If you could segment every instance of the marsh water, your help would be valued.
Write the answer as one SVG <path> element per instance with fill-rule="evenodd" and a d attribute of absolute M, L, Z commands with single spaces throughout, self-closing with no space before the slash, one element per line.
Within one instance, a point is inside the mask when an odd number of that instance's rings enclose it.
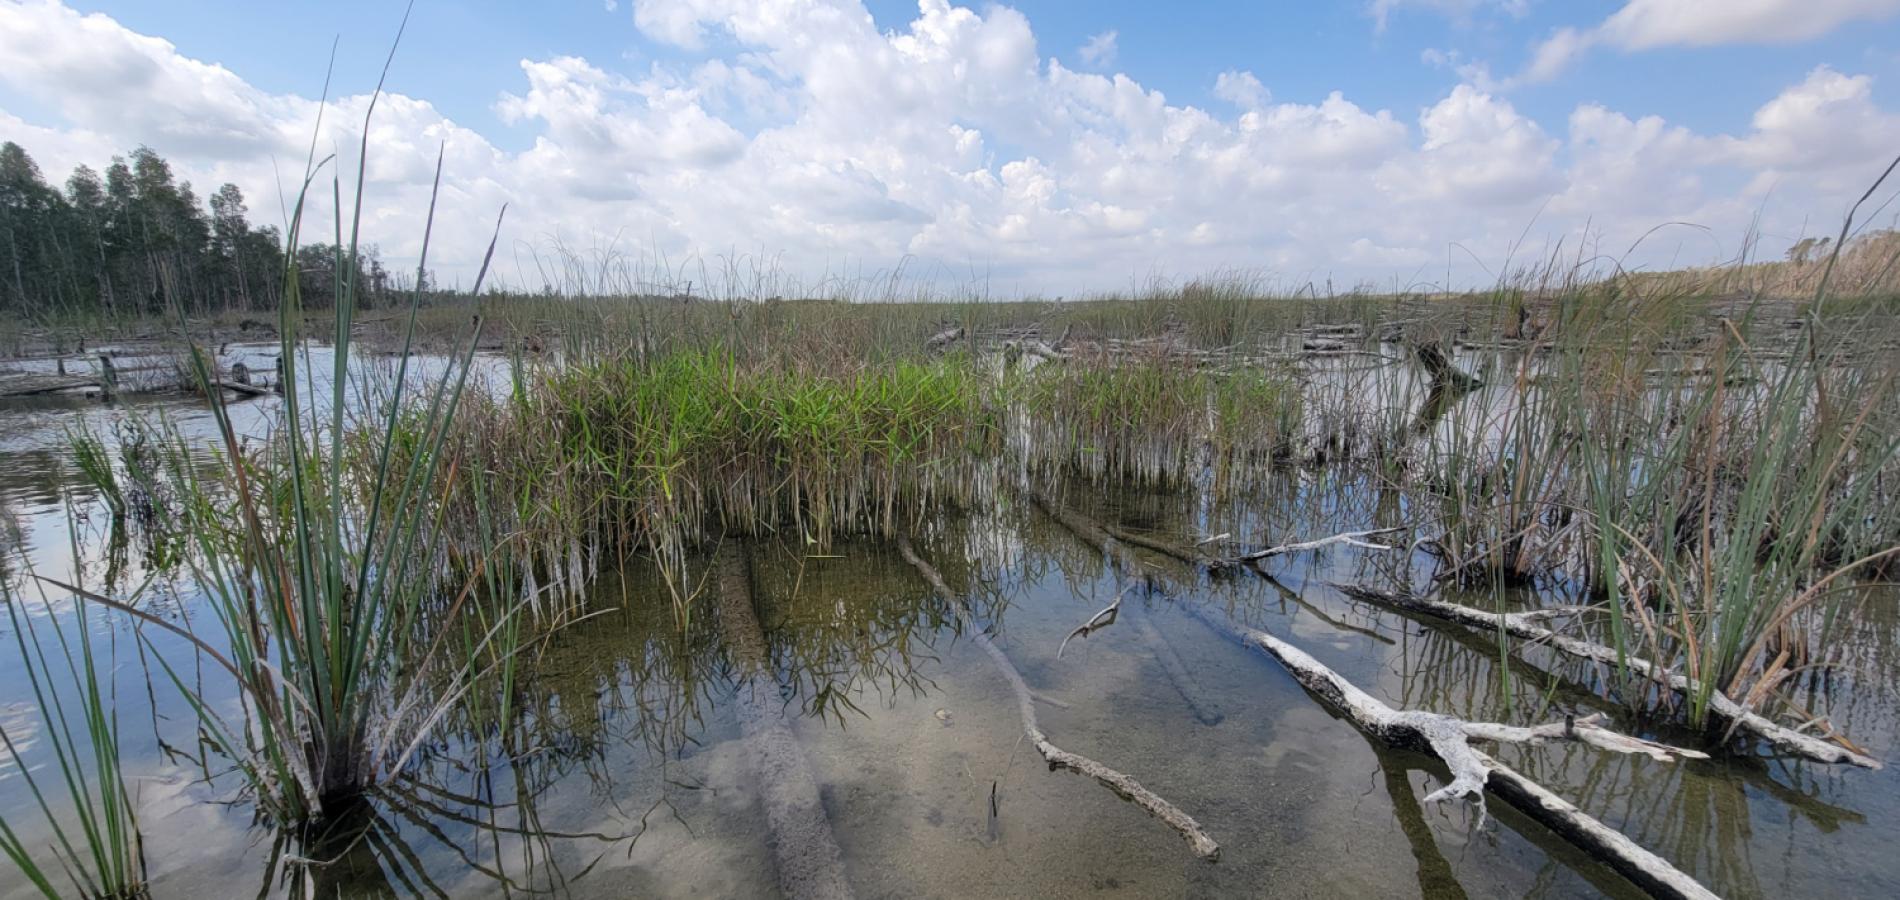
<path fill-rule="evenodd" d="M 909 565 L 879 541 L 842 541 L 822 551 L 790 535 L 743 548 L 780 702 L 810 765 L 854 890 L 862 897 L 1083 896 L 1633 896 L 1635 887 L 1502 804 L 1419 804 L 1445 773 L 1430 757 L 1389 751 L 1325 709 L 1272 660 L 1236 643 L 1188 611 L 1233 617 L 1291 641 L 1391 705 L 1515 723 L 1602 710 L 1636 732 L 1646 725 L 1592 689 L 1603 674 L 1528 647 L 1503 655 L 1491 637 L 1355 603 L 1331 585 L 1392 561 L 1341 548 L 1273 562 L 1268 574 L 1214 579 L 1149 559 L 1161 578 L 1124 585 L 1096 551 L 1027 505 L 1005 502 L 937 523 L 916 540 L 1040 696 L 1041 726 L 1057 744 L 1129 773 L 1197 818 L 1223 846 L 1218 863 L 1198 861 L 1169 829 L 1087 778 L 1050 770 L 1024 741 L 1011 688 Z M 773 896 L 777 891 L 763 809 L 734 712 L 734 667 L 711 614 L 680 619 L 672 592 L 648 561 L 607 564 L 589 587 L 592 616 L 555 632 L 528 655 L 519 690 L 527 738 L 508 748 L 451 739 L 426 748 L 404 778 L 372 799 L 343 836 L 285 838 L 255 817 L 238 778 L 194 737 L 193 715 L 155 666 L 153 653 L 198 678 L 183 642 L 99 612 L 87 622 L 111 653 L 116 704 L 156 896 Z M 1727 896 L 1900 896 L 1900 774 L 1745 755 L 1671 764 L 1559 744 L 1500 750 L 1500 757 Z M 122 590 L 159 575 L 140 601 L 157 614 L 189 620 L 196 601 L 154 566 L 167 550 L 137 536 L 122 540 L 68 463 L 67 427 L 83 420 L 107 436 L 121 416 L 164 416 L 209 453 L 212 417 L 202 401 L 178 396 L 113 404 L 65 396 L 0 407 L 0 542 L 19 546 L 37 574 Z M 1211 524 L 1320 534 L 1363 525 L 1379 491 L 1342 473 L 1291 469 L 1217 510 L 1193 491 L 1134 488 L 1067 500 L 1134 532 L 1203 535 Z M 1854 662 L 1809 702 L 1878 756 L 1889 757 L 1900 732 L 1900 621 L 1891 592 L 1856 608 Z M 0 717 L 30 759 L 37 752 L 30 696 L 10 634 L 0 655 Z M 1068 633 L 1119 594 L 1127 598 L 1123 620 L 1059 650 Z M 277 401 L 266 397 L 232 405 L 239 430 L 262 436 Z M 21 777 L 0 765 L 0 813 L 30 808 Z M 687 590 L 716 590 L 706 559 L 690 560 Z M 31 886 L 0 868 L 0 898 L 28 897 Z M 1485 596 L 1467 601 L 1487 608 L 1534 598 Z"/>

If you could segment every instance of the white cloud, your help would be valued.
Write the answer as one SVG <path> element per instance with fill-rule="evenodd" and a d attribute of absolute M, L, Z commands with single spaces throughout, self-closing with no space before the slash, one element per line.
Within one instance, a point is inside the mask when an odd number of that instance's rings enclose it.
<path fill-rule="evenodd" d="M 1228 70 L 1217 76 L 1214 92 L 1216 96 L 1243 109 L 1251 110 L 1260 108 L 1270 99 L 1271 93 L 1251 71 Z"/>
<path fill-rule="evenodd" d="M 1667 47 L 1792 43 L 1816 38 L 1851 22 L 1880 20 L 1900 14 L 1900 0 L 1627 0 L 1624 6 L 1593 29 L 1561 28 L 1534 48 L 1532 61 L 1517 79 L 1526 82 L 1547 81 L 1557 76 L 1593 45 L 1608 45 L 1624 51 L 1644 51 Z"/>
<path fill-rule="evenodd" d="M 1006 6 L 975 10 L 924 0 L 913 22 L 883 32 L 854 0 L 640 0 L 632 12 L 642 33 L 675 44 L 726 48 L 698 61 L 616 72 L 612 61 L 562 57 L 521 60 L 519 85 L 496 99 L 496 113 L 533 135 L 526 150 L 505 152 L 418 97 L 386 96 L 372 127 L 366 238 L 413 265 L 437 144 L 448 149 L 433 259 L 446 277 L 471 275 L 498 207 L 512 204 L 501 270 L 513 283 L 540 286 L 535 254 L 557 239 L 575 249 L 607 246 L 637 260 L 768 259 L 810 284 L 826 273 L 873 272 L 909 259 L 911 271 L 990 277 L 996 294 L 1036 289 L 1063 295 L 1125 285 L 1133 272 L 1265 268 L 1286 279 L 1409 281 L 1421 265 L 1440 273 L 1449 261 L 1464 286 L 1484 276 L 1447 247 L 1455 241 L 1495 264 L 1533 219 L 1539 235 L 1590 230 L 1609 246 L 1676 218 L 1697 221 L 1737 242 L 1759 211 L 1766 231 L 1798 232 L 1801 219 L 1837 216 L 1900 140 L 1900 119 L 1879 105 L 1871 78 L 1822 68 L 1765 102 L 1739 134 L 1704 134 L 1590 104 L 1548 129 L 1478 82 L 1460 86 L 1420 111 L 1373 110 L 1336 91 L 1314 103 L 1274 98 L 1250 72 L 1226 71 L 1215 80 L 1218 111 L 1173 102 L 1128 75 L 1077 71 L 1041 54 L 1028 19 Z M 273 220 L 278 179 L 299 172 L 320 106 L 308 97 L 259 90 L 231 71 L 183 56 L 172 44 L 48 2 L 0 2 L 0 82 L 62 118 L 32 122 L 0 109 L 0 133 L 27 146 L 51 178 L 149 142 L 206 193 L 222 180 L 240 184 L 260 219 Z M 349 174 L 367 97 L 334 100 L 318 144 Z M 328 232 L 326 208 L 309 231 Z M 1471 66 L 1450 53 L 1441 64 Z"/>
<path fill-rule="evenodd" d="M 1480 12 L 1493 11 L 1515 18 L 1520 18 L 1528 12 L 1532 0 L 1372 0 L 1367 5 L 1368 13 L 1374 20 L 1377 30 L 1384 32 L 1393 13 L 1407 9 L 1414 9 L 1439 15 L 1460 23 L 1468 23 Z"/>
<path fill-rule="evenodd" d="M 1095 68 L 1106 68 L 1114 65 L 1118 50 L 1117 42 L 1119 34 L 1114 30 L 1107 30 L 1090 37 L 1078 51 L 1079 56 L 1085 64 Z"/>

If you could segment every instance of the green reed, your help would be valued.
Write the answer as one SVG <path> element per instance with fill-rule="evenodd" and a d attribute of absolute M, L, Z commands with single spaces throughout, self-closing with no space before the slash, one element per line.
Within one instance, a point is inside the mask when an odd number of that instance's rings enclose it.
<path fill-rule="evenodd" d="M 31 610 L 11 579 L 0 576 L 0 594 L 38 714 L 39 727 L 17 736 L 0 724 L 0 742 L 32 797 L 33 807 L 50 836 L 29 842 L 0 814 L 0 850 L 35 888 L 50 899 L 63 896 L 56 882 L 69 881 L 77 895 L 94 898 L 133 898 L 146 896 L 146 871 L 135 801 L 123 771 L 112 669 L 116 663 L 116 638 L 109 638 L 101 656 L 91 602 L 75 596 L 63 614 L 41 589 L 37 610 Z M 45 864 L 36 844 L 45 839 L 54 864 Z M 34 773 L 39 768 L 52 769 L 56 778 Z M 41 757 L 50 750 L 51 766 Z"/>

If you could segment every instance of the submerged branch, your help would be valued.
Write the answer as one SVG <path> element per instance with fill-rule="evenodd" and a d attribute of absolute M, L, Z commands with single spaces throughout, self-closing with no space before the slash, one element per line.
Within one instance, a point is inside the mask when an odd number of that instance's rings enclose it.
<path fill-rule="evenodd" d="M 1701 688 L 1693 680 L 1636 655 L 1621 655 L 1609 646 L 1552 631 L 1536 622 L 1541 616 L 1534 613 L 1494 613 L 1434 599 L 1358 585 L 1336 584 L 1349 597 L 1426 615 L 1469 626 L 1503 631 L 1525 640 L 1538 642 L 1568 655 L 1610 665 L 1622 665 L 1689 698 Z M 1883 763 L 1867 755 L 1829 741 L 1779 725 L 1716 690 L 1710 690 L 1708 700 L 1709 710 L 1735 728 L 1753 734 L 1781 751 L 1813 761 L 1827 763 L 1847 763 L 1873 769 L 1881 768 Z"/>
<path fill-rule="evenodd" d="M 1272 656 L 1315 696 L 1354 722 L 1361 730 L 1393 746 L 1420 750 L 1437 756 L 1451 770 L 1452 780 L 1425 798 L 1426 803 L 1472 795 L 1483 813 L 1483 791 L 1489 789 L 1535 820 L 1576 844 L 1654 895 L 1672 898 L 1712 898 L 1716 896 L 1679 869 L 1545 788 L 1470 745 L 1473 740 L 1531 744 L 1554 740 L 1575 740 L 1615 752 L 1640 754 L 1663 761 L 1704 756 L 1700 753 L 1619 734 L 1600 727 L 1596 716 L 1528 728 L 1491 723 L 1472 723 L 1447 715 L 1415 710 L 1397 710 L 1376 699 L 1300 649 L 1265 632 L 1253 629 L 1190 604 L 1185 607 L 1202 622 Z M 1113 560 L 1121 555 L 1105 528 L 1073 512 L 1061 510 L 1058 519 Z M 1054 505 L 1038 495 L 1036 501 L 1048 508 Z"/>
<path fill-rule="evenodd" d="M 1376 699 L 1300 649 L 1276 637 L 1193 608 L 1195 616 L 1272 657 L 1319 699 L 1354 722 L 1360 729 L 1389 744 L 1433 753 L 1450 769 L 1452 780 L 1424 798 L 1428 802 L 1474 796 L 1483 815 L 1483 790 L 1490 789 L 1535 820 L 1572 841 L 1656 896 L 1676 898 L 1711 898 L 1716 896 L 1679 869 L 1545 788 L 1470 745 L 1473 740 L 1533 744 L 1553 740 L 1575 740 L 1615 752 L 1641 754 L 1663 761 L 1704 756 L 1700 753 L 1623 735 L 1596 725 L 1596 717 L 1529 728 L 1491 723 L 1475 723 L 1436 713 L 1412 710 L 1397 710 Z"/>
<path fill-rule="evenodd" d="M 1109 605 L 1096 613 L 1080 626 L 1070 632 L 1060 644 L 1056 658 L 1060 660 L 1067 645 L 1072 639 L 1080 637 L 1085 639 L 1095 632 L 1112 624 L 1117 620 L 1122 601 L 1126 593 L 1125 589 L 1119 593 Z"/>
<path fill-rule="evenodd" d="M 938 594 L 950 602 L 964 631 L 990 658 L 998 671 L 1010 685 L 1015 696 L 1025 735 L 1052 769 L 1067 769 L 1094 779 L 1124 799 L 1134 803 L 1175 830 L 1189 843 L 1196 855 L 1211 862 L 1219 859 L 1220 847 L 1191 816 L 1131 778 L 1088 757 L 1061 749 L 1048 740 L 1039 727 L 1034 707 L 1037 698 L 1008 657 L 975 622 L 974 615 L 960 595 L 950 590 L 938 572 L 917 554 L 908 539 L 900 536 L 897 543 L 900 553 Z"/>

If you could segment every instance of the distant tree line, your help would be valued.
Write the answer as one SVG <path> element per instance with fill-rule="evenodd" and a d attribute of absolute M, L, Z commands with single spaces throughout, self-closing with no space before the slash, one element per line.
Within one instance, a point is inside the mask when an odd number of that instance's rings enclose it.
<path fill-rule="evenodd" d="M 47 183 L 31 157 L 15 142 L 0 144 L 0 316 L 35 319 L 76 315 L 130 316 L 276 309 L 281 298 L 285 266 L 282 234 L 276 227 L 252 227 L 244 197 L 236 184 L 223 184 L 202 204 L 190 183 L 175 180 L 170 164 L 151 148 L 141 146 L 126 157 L 114 157 L 102 175 L 82 164 L 67 178 L 63 191 Z M 337 276 L 348 253 L 331 244 L 313 243 L 299 247 L 296 258 L 301 296 L 306 308 L 333 305 Z M 394 287 L 373 246 L 357 253 L 358 293 L 363 305 L 373 305 Z"/>

